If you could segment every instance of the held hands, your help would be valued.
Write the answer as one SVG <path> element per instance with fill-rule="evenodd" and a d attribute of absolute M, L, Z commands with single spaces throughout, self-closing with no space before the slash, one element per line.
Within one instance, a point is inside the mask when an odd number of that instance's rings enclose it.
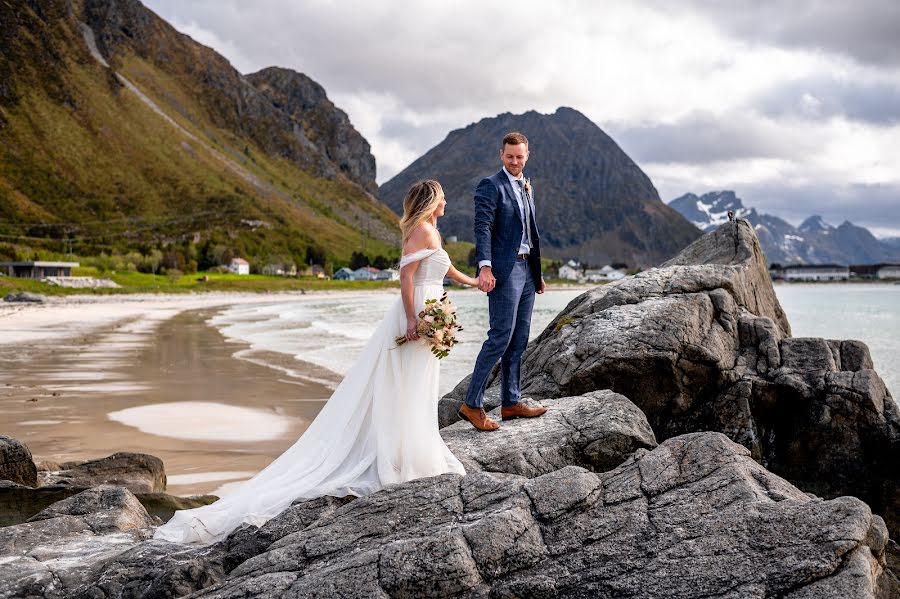
<path fill-rule="evenodd" d="M 414 341 L 419 339 L 419 336 L 417 332 L 417 319 L 407 317 L 407 321 L 406 338 L 409 341 Z"/>
<path fill-rule="evenodd" d="M 479 271 L 477 279 L 477 285 L 480 290 L 486 293 L 492 291 L 496 284 L 496 280 L 493 274 L 490 266 L 484 266 Z"/>

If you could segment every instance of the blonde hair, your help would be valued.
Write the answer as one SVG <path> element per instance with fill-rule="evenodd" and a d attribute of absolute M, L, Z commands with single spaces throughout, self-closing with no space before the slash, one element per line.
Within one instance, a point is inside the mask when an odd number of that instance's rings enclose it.
<path fill-rule="evenodd" d="M 404 244 L 420 224 L 430 219 L 444 195 L 441 185 L 435 180 L 426 180 L 414 184 L 408 191 L 403 202 L 404 213 L 399 223 Z"/>

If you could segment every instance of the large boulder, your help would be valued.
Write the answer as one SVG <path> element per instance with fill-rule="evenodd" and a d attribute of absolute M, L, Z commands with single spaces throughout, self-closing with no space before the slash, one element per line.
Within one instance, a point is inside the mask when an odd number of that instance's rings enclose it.
<path fill-rule="evenodd" d="M 0 597 L 37 597 L 56 598 L 69 597 L 72 590 L 92 579 L 90 565 L 107 560 L 147 539 L 155 522 L 147 513 L 131 492 L 121 487 L 102 486 L 85 491 L 49 506 L 26 523 L 0 528 L 0 551 L 3 567 L 0 571 Z"/>
<path fill-rule="evenodd" d="M 163 461 L 153 455 L 125 452 L 120 452 L 101 459 L 79 462 L 69 462 L 62 465 L 63 469 L 59 470 L 41 472 L 41 485 L 68 485 L 85 488 L 103 484 L 109 484 L 126 487 L 133 493 L 160 493 L 166 490 L 166 476 Z"/>
<path fill-rule="evenodd" d="M 499 472 L 521 475 L 530 478 L 551 472 L 568 465 L 575 465 L 594 471 L 607 471 L 619 465 L 638 449 L 655 447 L 657 443 L 644 414 L 623 395 L 606 390 L 589 393 L 582 396 L 547 400 L 541 403 L 550 410 L 542 417 L 505 422 L 501 428 L 488 434 L 475 430 L 469 422 L 459 422 L 443 429 L 441 434 L 448 446 L 463 463 L 468 474 L 478 471 Z M 499 409 L 491 414 L 500 419 Z"/>
<path fill-rule="evenodd" d="M 747 221 L 738 220 L 702 237 L 676 257 L 660 267 L 588 291 L 571 302 L 529 346 L 523 358 L 523 393 L 539 399 L 575 396 L 599 389 L 610 389 L 629 397 L 645 414 L 659 440 L 694 431 L 718 430 L 749 449 L 758 462 L 802 488 L 826 497 L 857 495 L 885 518 L 891 530 L 900 535 L 900 425 L 900 410 L 873 367 L 868 350 L 862 342 L 790 337 L 790 327 L 776 297 L 756 235 Z M 452 422 L 467 385 L 466 380 L 441 401 L 442 426 Z"/>
<path fill-rule="evenodd" d="M 0 435 L 0 480 L 4 480 L 19 484 L 33 487 L 37 485 L 37 469 L 30 451 L 24 443 L 7 436 Z"/>
<path fill-rule="evenodd" d="M 802 492 L 753 461 L 748 450 L 717 433 L 700 433 L 671 438 L 652 451 L 640 449 L 620 467 L 598 474 L 573 465 L 530 479 L 516 475 L 479 472 L 411 481 L 345 504 L 271 543 L 263 552 L 243 562 L 223 579 L 191 596 L 210 598 L 392 596 L 409 597 L 571 597 L 594 596 L 648 597 L 811 598 L 884 598 L 900 589 L 886 567 L 887 532 L 883 521 L 858 499 L 847 497 L 824 501 Z M 106 593 L 91 582 L 73 596 L 94 597 L 135 597 L 139 593 Z"/>

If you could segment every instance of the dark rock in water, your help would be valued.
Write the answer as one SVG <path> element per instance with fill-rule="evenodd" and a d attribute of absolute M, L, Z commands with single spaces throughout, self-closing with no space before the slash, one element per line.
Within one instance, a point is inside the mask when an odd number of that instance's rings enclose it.
<path fill-rule="evenodd" d="M 30 451 L 24 443 L 9 437 L 0 435 L 0 480 L 5 480 L 22 485 L 33 487 L 37 485 L 37 469 Z"/>
<path fill-rule="evenodd" d="M 885 569 L 887 534 L 884 522 L 859 500 L 848 496 L 825 502 L 807 495 L 752 461 L 747 450 L 718 433 L 698 433 L 668 440 L 652 451 L 640 450 L 619 468 L 598 474 L 573 466 L 532 479 L 506 474 L 475 473 L 464 477 L 450 475 L 408 482 L 352 502 L 271 544 L 265 552 L 242 563 L 225 579 L 192 596 L 210 598 L 390 596 L 427 597 L 561 597 L 565 596 L 791 598 L 888 597 L 891 580 Z"/>
<path fill-rule="evenodd" d="M 41 295 L 28 292 L 10 292 L 4 297 L 4 301 L 9 302 L 34 303 L 45 303 L 45 297 Z"/>
<path fill-rule="evenodd" d="M 868 350 L 862 342 L 791 338 L 789 324 L 777 300 L 754 232 L 746 221 L 738 220 L 704 236 L 663 266 L 589 291 L 576 299 L 528 346 L 523 363 L 523 393 L 542 398 L 573 396 L 597 389 L 611 389 L 627 396 L 644 411 L 658 439 L 695 431 L 716 430 L 747 447 L 761 464 L 807 491 L 828 497 L 857 495 L 885 518 L 890 529 L 900 534 L 900 429 L 900 411 L 872 365 Z M 465 382 L 443 399 L 442 414 L 453 413 L 465 392 Z"/>
<path fill-rule="evenodd" d="M 35 488 L 0 480 L 0 527 L 20 524 L 27 521 L 52 504 L 83 492 L 91 488 L 62 485 L 41 486 Z M 164 493 L 138 493 L 134 495 L 151 516 L 166 522 L 171 517 L 175 510 L 195 508 L 212 503 L 218 499 L 216 496 L 210 495 L 183 497 L 175 496 Z"/>
<path fill-rule="evenodd" d="M 166 476 L 163 462 L 154 455 L 120 452 L 101 459 L 82 462 L 66 463 L 63 470 L 41 473 L 41 485 L 69 485 L 77 487 L 90 487 L 101 484 L 109 484 L 126 487 L 134 493 L 162 493 L 166 488 Z"/>
<path fill-rule="evenodd" d="M 597 391 L 577 397 L 546 400 L 541 404 L 550 411 L 540 418 L 522 419 L 514 427 L 505 421 L 500 429 L 490 434 L 473 434 L 473 426 L 468 422 L 459 422 L 442 430 L 441 433 L 448 446 L 463 463 L 468 474 L 481 470 L 521 475 L 530 478 L 551 472 L 568 465 L 580 466 L 593 471 L 611 470 L 623 462 L 637 449 L 656 447 L 656 440 L 644 414 L 624 396 L 608 391 Z M 499 409 L 491 415 L 500 420 Z"/>
<path fill-rule="evenodd" d="M 151 516 L 157 517 L 164 522 L 169 520 L 176 510 L 192 509 L 213 503 L 219 499 L 216 495 L 201 495 L 184 497 L 172 495 L 165 493 L 136 493 L 135 495 Z"/>
<path fill-rule="evenodd" d="M 18 484 L 7 481 L 0 481 L 0 527 L 23 523 L 50 505 L 86 490 L 82 488 L 61 486 L 39 487 L 32 487 Z"/>

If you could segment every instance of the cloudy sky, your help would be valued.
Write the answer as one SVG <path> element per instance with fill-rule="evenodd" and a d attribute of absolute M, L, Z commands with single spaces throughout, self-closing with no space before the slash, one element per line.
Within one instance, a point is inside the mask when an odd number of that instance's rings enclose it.
<path fill-rule="evenodd" d="M 301 71 L 320 82 L 371 144 L 377 160 L 379 183 L 387 180 L 455 129 L 503 112 L 553 112 L 559 105 L 577 108 L 610 134 L 652 179 L 665 202 L 686 192 L 734 189 L 747 205 L 796 223 L 816 212 L 835 225 L 847 219 L 870 228 L 877 235 L 900 235 L 900 3 L 895 0 L 696 0 L 668 1 L 521 0 L 517 2 L 353 0 L 144 0 L 145 4 L 184 33 L 220 52 L 244 74 L 275 64 Z"/>

